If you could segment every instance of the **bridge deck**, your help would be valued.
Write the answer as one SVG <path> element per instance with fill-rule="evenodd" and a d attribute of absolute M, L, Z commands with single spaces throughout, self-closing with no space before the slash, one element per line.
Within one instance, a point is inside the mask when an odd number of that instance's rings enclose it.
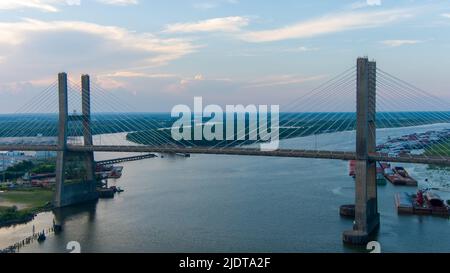
<path fill-rule="evenodd" d="M 357 158 L 355 152 L 332 151 L 317 151 L 309 150 L 281 149 L 274 151 L 263 151 L 259 149 L 249 148 L 229 148 L 223 149 L 219 148 L 197 147 L 188 148 L 182 147 L 166 147 L 144 146 L 80 146 L 70 145 L 66 148 L 70 151 L 76 151 L 81 152 L 85 151 L 104 152 L 125 152 L 148 153 L 175 153 L 198 154 L 229 155 L 259 156 L 274 157 L 308 158 L 346 160 L 353 160 Z M 450 166 L 450 158 L 441 156 L 405 155 L 394 157 L 379 153 L 369 154 L 369 159 L 380 161 L 404 163 L 433 164 L 445 165 Z M 58 146 L 54 145 L 0 145 L 0 151 L 57 151 L 61 149 Z"/>

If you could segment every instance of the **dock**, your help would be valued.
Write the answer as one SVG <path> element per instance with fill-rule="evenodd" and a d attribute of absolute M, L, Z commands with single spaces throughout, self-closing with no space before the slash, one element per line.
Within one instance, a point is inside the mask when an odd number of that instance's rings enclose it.
<path fill-rule="evenodd" d="M 96 162 L 97 165 L 109 165 L 125 162 L 137 161 L 146 159 L 153 158 L 157 157 L 157 155 L 150 153 L 151 154 L 146 154 L 137 156 L 125 157 L 113 159 L 105 160 Z"/>
<path fill-rule="evenodd" d="M 57 231 L 54 224 L 54 226 L 53 227 L 45 229 L 41 232 L 37 233 L 33 233 L 33 234 L 14 244 L 6 248 L 2 249 L 0 249 L 0 254 L 5 253 L 15 253 L 20 252 L 20 249 L 35 242 L 39 242 L 40 238 L 45 237 Z"/>

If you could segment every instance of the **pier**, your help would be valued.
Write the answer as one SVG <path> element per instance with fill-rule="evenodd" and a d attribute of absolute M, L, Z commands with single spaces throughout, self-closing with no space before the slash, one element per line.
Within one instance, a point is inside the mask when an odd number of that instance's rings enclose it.
<path fill-rule="evenodd" d="M 152 158 L 154 158 L 158 156 L 150 152 L 150 154 L 147 154 L 135 156 L 125 157 L 113 159 L 98 161 L 96 161 L 96 165 L 110 165 L 125 162 L 129 162 L 142 160 Z"/>

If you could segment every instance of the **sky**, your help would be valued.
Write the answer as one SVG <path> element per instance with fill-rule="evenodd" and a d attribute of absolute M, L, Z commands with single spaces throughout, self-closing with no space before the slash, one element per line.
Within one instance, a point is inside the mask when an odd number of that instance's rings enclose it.
<path fill-rule="evenodd" d="M 0 0 L 0 113 L 14 113 L 31 98 L 56 80 L 58 72 L 67 72 L 72 81 L 78 82 L 81 74 L 91 74 L 92 82 L 122 99 L 125 105 L 135 111 L 150 112 L 168 112 L 177 104 L 192 105 L 194 96 L 203 96 L 205 104 L 286 104 L 336 75 L 355 65 L 357 56 L 366 56 L 377 61 L 378 67 L 444 99 L 450 99 L 450 1 L 376 0 L 334 0 L 312 1 L 286 0 L 274 1 L 252 0 Z"/>

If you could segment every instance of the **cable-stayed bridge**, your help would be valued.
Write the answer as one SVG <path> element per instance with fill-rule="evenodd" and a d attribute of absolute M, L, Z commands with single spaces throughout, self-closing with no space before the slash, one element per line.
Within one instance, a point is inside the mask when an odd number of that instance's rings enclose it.
<path fill-rule="evenodd" d="M 356 215 L 353 230 L 344 233 L 343 238 L 345 242 L 357 244 L 366 243 L 379 226 L 379 215 L 377 202 L 376 161 L 446 165 L 450 165 L 450 138 L 431 139 L 427 141 L 414 139 L 414 153 L 384 151 L 377 138 L 377 129 L 419 126 L 429 124 L 449 124 L 448 105 L 438 98 L 376 67 L 376 63 L 365 58 L 358 58 L 357 64 L 282 108 L 286 112 L 281 115 L 280 126 L 280 139 L 286 139 L 303 137 L 316 139 L 303 147 L 282 147 L 273 151 L 267 151 L 256 148 L 252 140 L 217 141 L 209 144 L 193 141 L 175 141 L 170 135 L 171 120 L 149 118 L 146 114 L 132 113 L 132 106 L 127 112 L 120 108 L 126 103 L 91 82 L 88 75 L 82 76 L 81 86 L 69 80 L 64 72 L 58 75 L 58 80 L 34 98 L 14 115 L 1 117 L 0 122 L 0 151 L 52 151 L 57 153 L 56 164 L 56 176 L 55 207 L 61 207 L 97 198 L 94 156 L 95 152 L 151 153 L 170 153 L 257 156 L 348 160 L 356 160 L 355 201 Z M 345 134 L 354 139 L 352 149 L 342 149 L 339 145 L 332 147 L 319 147 L 316 138 L 324 134 Z M 250 134 L 252 129 L 244 128 L 246 135 Z M 348 110 L 349 100 L 355 108 Z"/>

